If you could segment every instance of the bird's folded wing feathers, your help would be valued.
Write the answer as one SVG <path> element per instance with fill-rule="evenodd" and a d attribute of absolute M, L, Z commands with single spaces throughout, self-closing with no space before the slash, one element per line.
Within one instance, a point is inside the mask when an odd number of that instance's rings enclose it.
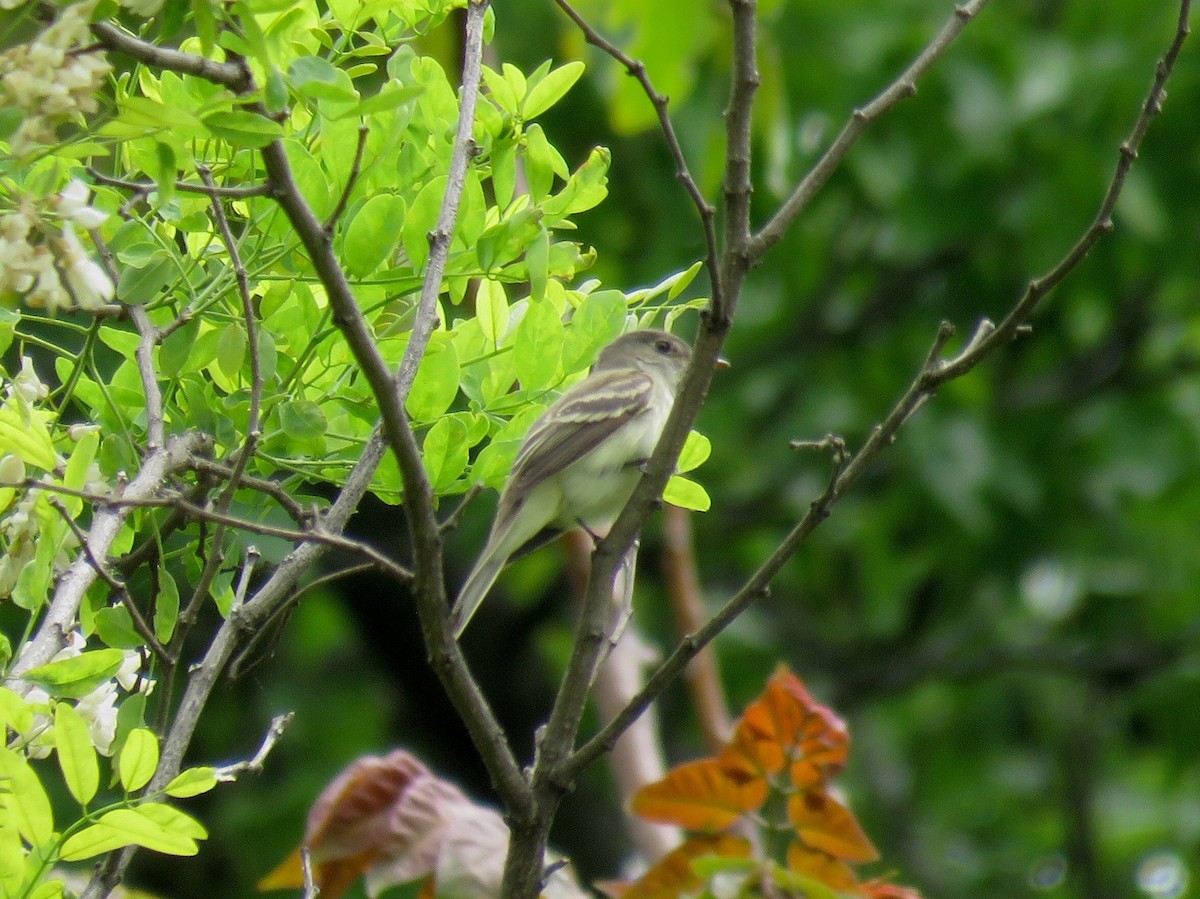
<path fill-rule="evenodd" d="M 562 396 L 531 429 L 515 461 L 507 492 L 514 492 L 525 484 L 539 482 L 556 474 L 588 452 L 648 407 L 653 396 L 653 380 L 647 375 L 635 370 L 617 370 L 593 375 Z"/>

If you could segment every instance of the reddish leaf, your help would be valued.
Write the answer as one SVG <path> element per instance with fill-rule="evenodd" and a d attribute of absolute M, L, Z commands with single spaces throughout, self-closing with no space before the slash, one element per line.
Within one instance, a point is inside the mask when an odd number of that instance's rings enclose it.
<path fill-rule="evenodd" d="M 690 838 L 648 870 L 636 881 L 631 883 L 611 882 L 596 885 L 611 899 L 673 899 L 682 895 L 695 893 L 703 884 L 693 867 L 693 861 L 708 856 L 743 859 L 750 857 L 751 849 L 749 842 L 742 838 L 723 834 L 713 836 L 703 836 Z"/>
<path fill-rule="evenodd" d="M 888 883 L 884 879 L 880 878 L 869 881 L 863 885 L 864 892 L 868 899 L 922 899 L 921 894 L 917 890 Z"/>
<path fill-rule="evenodd" d="M 865 834 L 851 811 L 826 793 L 817 791 L 806 791 L 793 795 L 788 802 L 789 820 L 795 825 L 799 838 L 808 846 L 840 859 L 852 862 L 868 862 L 879 858 L 878 853 Z"/>
<path fill-rule="evenodd" d="M 744 779 L 774 775 L 790 766 L 790 777 L 798 788 L 804 789 L 824 783 L 844 767 L 850 741 L 845 725 L 830 709 L 814 701 L 797 677 L 781 664 L 758 699 L 748 707 L 736 726 L 733 740 L 720 757 L 722 765 L 733 776 L 739 775 Z"/>
<path fill-rule="evenodd" d="M 304 844 L 311 852 L 314 877 L 324 899 L 335 899 L 378 861 L 384 848 L 394 850 L 397 837 L 391 829 L 393 816 L 415 784 L 440 783 L 421 762 L 404 750 L 396 750 L 385 757 L 368 756 L 358 759 L 349 766 L 321 793 L 309 813 Z M 298 849 L 258 884 L 260 890 L 294 888 L 304 884 Z M 465 797 L 451 786 L 445 785 L 465 802 Z"/>
<path fill-rule="evenodd" d="M 388 823 L 397 802 L 415 781 L 434 777 L 421 762 L 405 750 L 395 750 L 385 757 L 366 756 L 354 761 L 321 793 L 309 813 L 304 845 L 309 846 L 315 863 L 361 853 L 368 847 L 378 848 L 389 837 Z"/>
<path fill-rule="evenodd" d="M 705 759 L 681 765 L 673 769 L 661 780 L 643 787 L 633 797 L 631 806 L 636 813 L 647 820 L 675 824 L 689 830 L 710 832 L 727 829 L 744 814 L 758 809 L 766 799 L 768 786 L 765 780 L 756 778 L 741 782 L 724 769 L 716 759 Z"/>
<path fill-rule="evenodd" d="M 795 840 L 788 848 L 788 867 L 813 879 L 836 891 L 848 892 L 854 895 L 862 895 L 860 886 L 852 870 L 846 863 L 818 850 L 812 849 Z"/>

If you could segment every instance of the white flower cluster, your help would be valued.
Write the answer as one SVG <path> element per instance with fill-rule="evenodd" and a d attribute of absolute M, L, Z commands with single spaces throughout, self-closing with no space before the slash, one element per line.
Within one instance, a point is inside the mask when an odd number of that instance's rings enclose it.
<path fill-rule="evenodd" d="M 141 661 L 137 653 L 131 650 L 126 652 L 121 666 L 113 678 L 105 682 L 76 702 L 75 708 L 87 722 L 92 743 L 100 754 L 110 757 L 116 732 L 118 688 L 127 693 L 141 693 L 149 696 L 156 682 L 140 675 Z M 54 746 L 51 696 L 39 687 L 34 687 L 25 695 L 26 703 L 38 710 L 25 749 L 26 754 L 33 758 L 46 758 Z M 83 652 L 86 642 L 80 633 L 73 632 L 67 646 L 54 656 L 53 661 L 77 657 Z"/>
<path fill-rule="evenodd" d="M 10 140 L 13 153 L 21 155 L 40 145 L 55 143 L 55 125 L 80 115 L 97 112 L 98 106 L 95 94 L 112 69 L 101 50 L 84 50 L 91 42 L 89 23 L 96 1 L 89 0 L 66 8 L 57 20 L 29 43 L 18 45 L 0 54 L 0 105 L 16 107 L 25 111 L 25 118 Z M 5 4 L 8 9 L 16 4 Z"/>
<path fill-rule="evenodd" d="M 43 214 L 29 198 L 24 198 L 16 208 L 0 217 L 0 295 L 15 293 L 30 307 L 46 309 L 52 313 L 59 308 L 97 309 L 115 297 L 115 287 L 103 268 L 88 255 L 75 231 L 76 226 L 85 229 L 95 228 L 107 218 L 107 214 L 88 205 L 89 191 L 84 183 L 73 179 L 64 190 L 48 202 L 54 215 Z M 49 218 L 58 218 L 56 226 Z"/>

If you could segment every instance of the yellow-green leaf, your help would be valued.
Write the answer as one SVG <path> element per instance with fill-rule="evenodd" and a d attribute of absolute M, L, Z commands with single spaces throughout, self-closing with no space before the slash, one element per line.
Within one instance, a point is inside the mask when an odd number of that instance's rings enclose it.
<path fill-rule="evenodd" d="M 57 756 L 68 788 L 76 801 L 85 806 L 94 798 L 99 784 L 99 772 L 95 749 L 92 743 L 87 723 L 77 710 L 66 702 L 59 702 L 55 708 L 55 724 L 54 737 Z"/>
<path fill-rule="evenodd" d="M 707 511 L 711 505 L 711 500 L 703 487 L 694 481 L 676 475 L 669 480 L 663 495 L 665 501 L 679 507 L 696 511 Z"/>
<path fill-rule="evenodd" d="M 71 698 L 81 698 L 112 677 L 118 670 L 124 659 L 124 653 L 115 649 L 102 649 L 82 653 L 78 656 L 48 663 L 30 670 L 22 675 L 23 679 L 42 687 L 53 696 Z"/>
<path fill-rule="evenodd" d="M 49 840 L 53 831 L 53 821 L 51 808 L 48 797 L 37 776 L 24 757 L 9 749 L 0 746 L 0 782 L 4 783 L 4 789 L 0 790 L 0 809 L 28 842 L 35 846 L 41 846 Z"/>
<path fill-rule="evenodd" d="M 128 736 L 119 756 L 118 773 L 122 785 L 126 791 L 131 792 L 139 789 L 145 785 L 153 775 L 157 767 L 159 759 L 159 746 L 157 738 L 151 731 L 145 728 L 135 728 Z"/>
<path fill-rule="evenodd" d="M 163 791 L 168 795 L 177 798 L 187 798 L 207 792 L 215 787 L 217 783 L 215 769 L 210 766 L 199 766 L 184 770 L 169 782 Z"/>

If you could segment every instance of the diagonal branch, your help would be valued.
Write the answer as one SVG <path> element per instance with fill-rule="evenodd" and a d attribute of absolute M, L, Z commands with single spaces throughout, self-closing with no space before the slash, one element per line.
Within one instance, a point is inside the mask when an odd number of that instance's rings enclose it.
<path fill-rule="evenodd" d="M 918 81 L 934 64 L 990 0 L 970 0 L 956 5 L 950 18 L 935 37 L 897 78 L 865 106 L 855 109 L 831 145 L 803 178 L 780 208 L 749 242 L 747 249 L 751 263 L 756 264 L 766 252 L 782 238 L 791 225 L 828 180 L 866 129 L 900 101 L 916 94 Z"/>

